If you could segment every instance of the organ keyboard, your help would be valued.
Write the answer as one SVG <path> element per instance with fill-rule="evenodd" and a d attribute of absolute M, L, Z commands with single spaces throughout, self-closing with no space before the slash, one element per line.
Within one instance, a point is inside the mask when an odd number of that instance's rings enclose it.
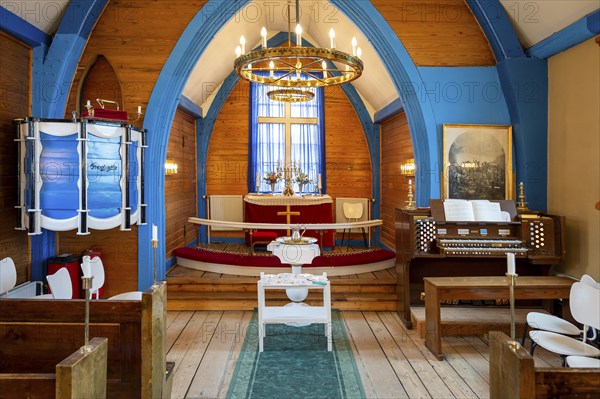
<path fill-rule="evenodd" d="M 398 311 L 404 323 L 410 328 L 410 304 L 419 304 L 423 288 L 422 277 L 503 275 L 506 271 L 506 253 L 515 253 L 517 261 L 517 273 L 521 275 L 547 275 L 550 267 L 564 258 L 564 217 L 537 213 L 517 214 L 514 201 L 499 201 L 502 210 L 510 214 L 510 221 L 502 222 L 482 222 L 478 221 L 460 222 L 450 222 L 445 220 L 443 204 L 441 200 L 432 200 L 429 209 L 406 210 L 396 209 L 396 238 L 398 286 Z"/>

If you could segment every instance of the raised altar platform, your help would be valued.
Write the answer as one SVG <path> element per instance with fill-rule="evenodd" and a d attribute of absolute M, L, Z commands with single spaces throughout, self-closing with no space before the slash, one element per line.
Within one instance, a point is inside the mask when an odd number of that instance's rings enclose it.
<path fill-rule="evenodd" d="M 269 254 L 251 255 L 244 253 L 234 253 L 208 248 L 197 249 L 184 247 L 175 249 L 173 253 L 177 258 L 178 265 L 198 270 L 217 273 L 245 276 L 259 276 L 260 272 L 271 273 L 280 273 L 291 267 L 286 264 L 282 264 L 278 258 Z M 395 266 L 395 253 L 389 250 L 378 249 L 350 252 L 352 253 L 328 253 L 315 257 L 312 264 L 303 266 L 306 270 L 316 274 L 326 272 L 330 276 L 339 276 L 383 270 Z"/>

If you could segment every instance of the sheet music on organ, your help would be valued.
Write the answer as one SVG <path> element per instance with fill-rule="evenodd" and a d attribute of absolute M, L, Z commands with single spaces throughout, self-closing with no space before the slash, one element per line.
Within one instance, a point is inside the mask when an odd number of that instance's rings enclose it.
<path fill-rule="evenodd" d="M 443 201 L 445 217 L 446 221 L 478 221 L 495 222 L 510 221 L 510 215 L 506 212 L 502 211 L 499 203 L 486 200 L 474 200 L 452 199 L 447 199 Z"/>

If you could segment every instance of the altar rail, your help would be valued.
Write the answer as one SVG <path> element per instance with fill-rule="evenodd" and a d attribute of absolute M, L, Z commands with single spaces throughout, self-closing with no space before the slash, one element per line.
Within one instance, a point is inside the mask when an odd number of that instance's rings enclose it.
<path fill-rule="evenodd" d="M 345 229 L 368 228 L 375 228 L 382 225 L 383 221 L 379 219 L 358 222 L 336 223 L 313 224 L 293 223 L 289 224 L 285 223 L 281 224 L 275 223 L 259 223 L 233 222 L 217 220 L 212 220 L 193 217 L 188 218 L 188 223 L 211 226 L 217 226 L 243 229 L 266 230 L 289 230 L 293 226 L 300 225 L 308 230 L 328 230 Z"/>

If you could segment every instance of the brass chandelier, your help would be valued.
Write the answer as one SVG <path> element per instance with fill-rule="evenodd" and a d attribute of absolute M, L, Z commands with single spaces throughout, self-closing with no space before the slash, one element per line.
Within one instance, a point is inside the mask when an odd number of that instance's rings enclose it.
<path fill-rule="evenodd" d="M 272 100 L 289 102 L 308 101 L 314 97 L 314 93 L 307 89 L 315 87 L 326 87 L 350 82 L 361 76 L 364 66 L 360 57 L 362 52 L 355 38 L 352 39 L 352 55 L 336 49 L 335 40 L 335 33 L 332 27 L 329 33 L 330 41 L 330 48 L 308 47 L 302 46 L 302 26 L 298 23 L 299 7 L 298 0 L 296 0 L 296 43 L 292 46 L 289 11 L 290 5 L 288 1 L 288 41 L 287 46 L 267 48 L 267 30 L 264 26 L 261 30 L 262 47 L 246 53 L 245 48 L 246 41 L 243 35 L 240 39 L 240 45 L 236 49 L 236 58 L 234 65 L 236 72 L 241 78 L 256 83 L 280 87 L 283 89 L 270 91 L 269 96 Z"/>

